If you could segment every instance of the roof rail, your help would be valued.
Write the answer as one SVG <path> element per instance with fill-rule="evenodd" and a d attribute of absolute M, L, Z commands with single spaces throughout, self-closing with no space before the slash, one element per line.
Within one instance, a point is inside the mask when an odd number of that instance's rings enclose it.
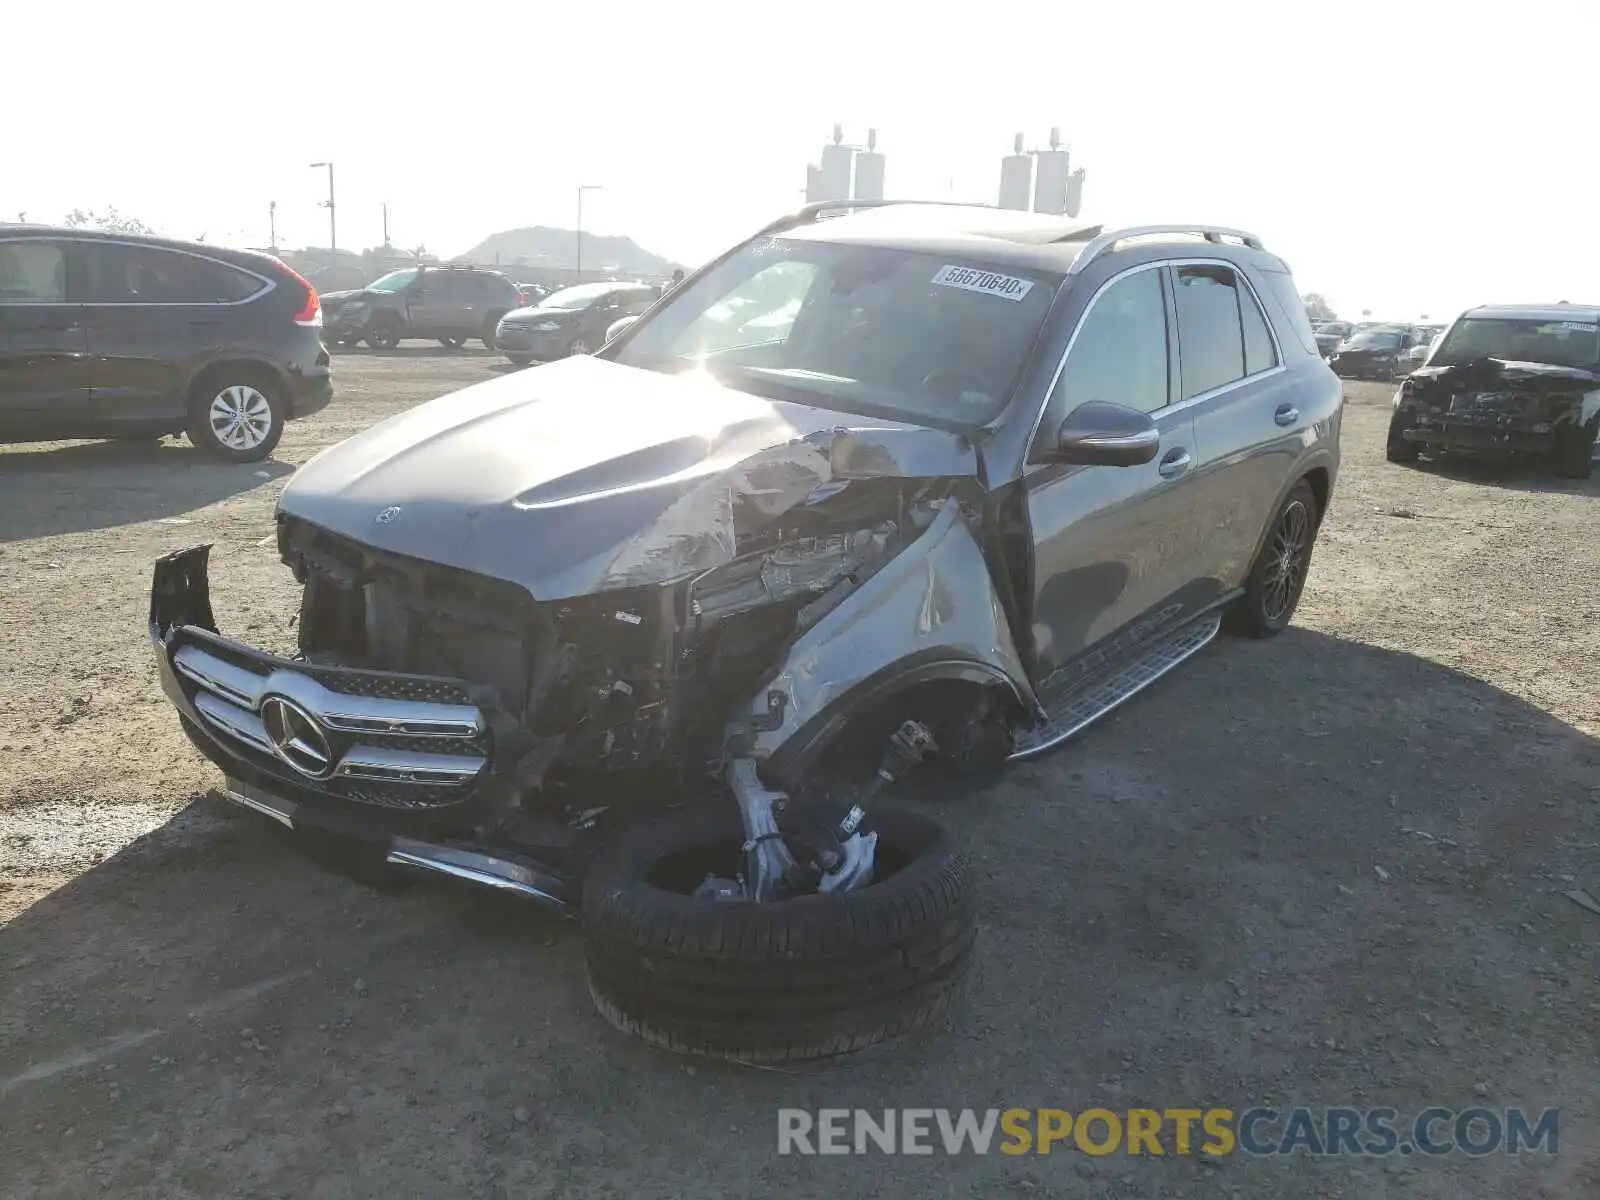
<path fill-rule="evenodd" d="M 996 206 L 957 201 L 892 199 L 844 199 L 810 202 L 795 212 L 779 218 L 759 230 L 756 237 L 774 234 L 803 225 L 811 224 L 830 215 L 841 215 L 845 212 L 860 209 L 904 205 L 974 208 L 993 208 Z"/>
<path fill-rule="evenodd" d="M 1097 257 L 1113 249 L 1117 243 L 1136 237 L 1167 235 L 1198 237 L 1218 245 L 1224 237 L 1237 239 L 1250 249 L 1265 250 L 1261 240 L 1257 235 L 1231 228 L 1202 225 L 1147 225 L 1112 230 L 1093 237 L 1067 270 L 1069 275 L 1079 274 Z"/>

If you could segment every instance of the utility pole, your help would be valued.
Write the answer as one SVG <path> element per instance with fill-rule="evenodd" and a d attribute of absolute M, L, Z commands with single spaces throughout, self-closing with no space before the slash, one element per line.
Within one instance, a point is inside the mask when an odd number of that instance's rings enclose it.
<path fill-rule="evenodd" d="M 383 246 L 388 247 L 390 244 L 390 240 L 388 222 L 388 206 L 386 201 L 382 206 L 383 232 Z"/>
<path fill-rule="evenodd" d="M 275 200 L 269 202 L 269 247 L 272 253 L 276 253 L 277 247 L 276 243 L 275 220 L 275 215 L 277 204 Z"/>
<path fill-rule="evenodd" d="M 336 238 L 335 196 L 334 181 L 334 165 L 331 161 L 310 163 L 311 168 L 326 168 L 328 177 L 328 199 L 319 205 L 327 208 L 329 213 L 330 233 L 330 264 L 337 249 Z"/>
<path fill-rule="evenodd" d="M 577 228 L 575 232 L 575 262 L 574 283 L 582 283 L 582 241 L 583 201 L 584 193 L 588 191 L 601 190 L 603 185 L 578 185 L 577 190 Z"/>

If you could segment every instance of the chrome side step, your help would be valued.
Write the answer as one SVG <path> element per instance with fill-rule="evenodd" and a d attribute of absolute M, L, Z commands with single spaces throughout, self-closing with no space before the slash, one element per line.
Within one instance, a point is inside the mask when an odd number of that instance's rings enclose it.
<path fill-rule="evenodd" d="M 1048 724 L 1020 733 L 1010 760 L 1015 761 L 1036 756 L 1058 745 L 1131 698 L 1203 648 L 1216 637 L 1221 625 L 1221 614 L 1213 613 L 1198 618 L 1144 649 L 1137 657 L 1125 661 L 1111 673 L 1065 694 L 1050 705 Z"/>

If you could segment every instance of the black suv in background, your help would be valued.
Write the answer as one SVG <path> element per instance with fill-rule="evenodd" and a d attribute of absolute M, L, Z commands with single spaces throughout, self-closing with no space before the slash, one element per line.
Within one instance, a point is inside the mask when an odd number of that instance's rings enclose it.
<path fill-rule="evenodd" d="M 257 461 L 272 453 L 286 421 L 317 412 L 331 399 L 332 383 L 318 294 L 308 281 L 271 255 L 125 234 L 17 225 L 0 227 L 0 443 L 94 437 L 143 442 L 183 431 L 196 446 L 234 462 Z"/>
<path fill-rule="evenodd" d="M 447 347 L 459 348 L 470 338 L 479 338 L 488 349 L 495 349 L 495 331 L 503 315 L 523 305 L 518 286 L 499 272 L 471 266 L 431 265 L 395 270 L 361 289 L 323 295 L 328 342 L 355 345 L 363 341 L 375 348 L 394 349 L 404 338 L 434 338 Z"/>
<path fill-rule="evenodd" d="M 500 323 L 495 336 L 498 345 L 514 365 L 526 365 L 536 360 L 547 361 L 568 356 L 592 353 L 606 342 L 608 329 L 620 319 L 641 315 L 662 296 L 661 286 L 637 282 L 604 281 L 567 287 L 541 299 L 536 305 L 508 313 Z"/>

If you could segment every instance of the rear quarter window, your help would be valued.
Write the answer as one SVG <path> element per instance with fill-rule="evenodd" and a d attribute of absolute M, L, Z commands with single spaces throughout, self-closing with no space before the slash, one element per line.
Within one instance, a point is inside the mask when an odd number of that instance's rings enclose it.
<path fill-rule="evenodd" d="M 1274 325 L 1281 333 L 1287 327 L 1308 354 L 1319 354 L 1303 301 L 1297 293 L 1292 275 L 1287 271 L 1258 266 L 1255 273 L 1267 286 L 1269 305 L 1274 311 L 1270 315 Z"/>

